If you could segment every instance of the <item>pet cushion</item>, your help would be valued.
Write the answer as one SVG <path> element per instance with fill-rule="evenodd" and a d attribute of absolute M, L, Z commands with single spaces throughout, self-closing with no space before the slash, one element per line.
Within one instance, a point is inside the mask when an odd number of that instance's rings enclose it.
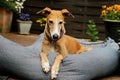
<path fill-rule="evenodd" d="M 85 42 L 81 40 L 78 39 L 78 40 L 82 45 L 86 46 L 90 46 L 94 47 L 94 49 L 90 51 L 80 53 L 82 54 L 77 54 L 66 56 L 63 60 L 60 66 L 60 71 L 58 75 L 57 80 L 90 80 L 96 77 L 103 76 L 107 75 L 113 72 L 116 68 L 118 64 L 118 58 L 119 56 L 118 51 L 117 49 L 119 48 L 117 44 L 111 39 L 110 38 L 103 42 L 94 42 L 96 43 L 89 42 Z M 39 54 L 41 50 L 42 44 L 43 34 L 41 34 L 38 39 L 33 45 L 25 47 L 26 46 L 22 46 L 1 36 L 0 37 L 0 74 L 3 74 L 8 76 L 12 76 L 23 79 L 32 80 L 50 80 L 50 72 L 47 74 L 44 73 L 41 68 L 41 63 L 40 59 Z M 53 63 L 56 55 L 58 53 L 52 53 L 48 55 L 48 58 L 50 62 L 50 66 L 52 66 Z"/>

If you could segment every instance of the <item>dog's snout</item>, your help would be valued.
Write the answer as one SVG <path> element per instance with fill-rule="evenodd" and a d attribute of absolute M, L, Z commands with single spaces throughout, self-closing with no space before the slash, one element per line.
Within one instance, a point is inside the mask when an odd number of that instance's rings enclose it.
<path fill-rule="evenodd" d="M 53 39 L 58 39 L 59 37 L 59 35 L 58 34 L 54 34 L 53 37 Z"/>

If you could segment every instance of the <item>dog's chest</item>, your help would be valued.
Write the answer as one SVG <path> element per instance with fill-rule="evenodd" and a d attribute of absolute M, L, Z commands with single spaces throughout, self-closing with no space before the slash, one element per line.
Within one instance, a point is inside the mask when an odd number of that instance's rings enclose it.
<path fill-rule="evenodd" d="M 56 52 L 55 47 L 55 46 L 56 45 L 52 44 L 51 43 L 50 52 Z"/>

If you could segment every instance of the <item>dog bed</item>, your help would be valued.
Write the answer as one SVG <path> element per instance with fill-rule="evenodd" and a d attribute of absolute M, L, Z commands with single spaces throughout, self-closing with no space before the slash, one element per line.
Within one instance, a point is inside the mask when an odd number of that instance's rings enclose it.
<path fill-rule="evenodd" d="M 57 80 L 89 80 L 93 79 L 97 77 L 108 75 L 112 73 L 116 68 L 118 64 L 118 60 L 119 56 L 118 50 L 119 46 L 112 39 L 108 38 L 103 42 L 85 42 L 83 41 L 78 39 L 79 42 L 84 46 L 90 46 L 94 47 L 94 49 L 90 51 L 80 53 L 82 54 L 77 54 L 66 56 L 63 60 L 60 66 L 60 71 L 58 75 Z M 41 34 L 38 39 L 33 45 L 25 47 L 26 46 L 22 46 L 1 36 L 0 37 L 0 74 L 4 74 L 3 75 L 15 77 L 23 80 L 50 80 L 50 72 L 47 74 L 44 73 L 41 68 L 41 63 L 40 59 L 39 54 L 41 50 L 42 41 L 43 37 L 43 34 Z M 48 56 L 48 58 L 50 62 L 50 66 L 52 66 L 53 63 L 56 55 L 58 53 L 50 53 Z"/>

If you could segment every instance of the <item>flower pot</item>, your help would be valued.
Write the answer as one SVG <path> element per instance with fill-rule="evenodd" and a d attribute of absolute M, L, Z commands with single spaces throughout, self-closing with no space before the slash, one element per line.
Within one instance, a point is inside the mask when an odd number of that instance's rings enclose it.
<path fill-rule="evenodd" d="M 11 28 L 11 25 L 13 16 L 13 12 L 2 8 L 0 8 L 0 32 L 4 33 L 9 32 L 10 32 Z"/>
<path fill-rule="evenodd" d="M 120 21 L 116 20 L 104 20 L 106 31 L 106 36 L 109 37 L 110 37 L 116 41 L 116 42 L 120 42 Z"/>
<path fill-rule="evenodd" d="M 17 20 L 19 28 L 19 33 L 22 34 L 30 34 L 31 24 L 32 26 L 32 21 L 25 21 Z"/>

